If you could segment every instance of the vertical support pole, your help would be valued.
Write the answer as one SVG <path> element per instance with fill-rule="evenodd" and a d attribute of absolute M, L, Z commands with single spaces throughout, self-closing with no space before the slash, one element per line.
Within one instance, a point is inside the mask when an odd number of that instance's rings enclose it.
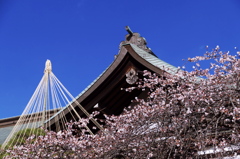
<path fill-rule="evenodd" d="M 46 75 L 44 82 L 45 82 L 45 86 L 43 87 L 45 87 L 44 92 L 45 90 L 44 95 L 44 102 L 43 105 L 44 103 L 43 107 L 42 118 L 41 125 L 44 126 L 44 123 L 46 119 L 46 112 L 48 100 L 48 86 L 49 76 L 49 72 L 46 72 L 45 77 Z"/>
<path fill-rule="evenodd" d="M 45 78 L 44 80 L 45 84 L 44 97 L 44 103 L 43 107 L 42 118 L 41 125 L 44 126 L 44 123 L 46 119 L 46 111 L 48 102 L 49 82 L 49 77 L 52 70 L 52 68 L 50 60 L 47 60 L 45 66 L 44 74 Z"/>

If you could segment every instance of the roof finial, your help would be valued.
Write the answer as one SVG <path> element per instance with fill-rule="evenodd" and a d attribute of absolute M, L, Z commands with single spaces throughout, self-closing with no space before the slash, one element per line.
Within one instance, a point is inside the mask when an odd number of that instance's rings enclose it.
<path fill-rule="evenodd" d="M 128 33 L 129 33 L 132 37 L 133 33 L 130 28 L 131 27 L 127 26 L 125 28 Z"/>
<path fill-rule="evenodd" d="M 45 64 L 45 68 L 44 73 L 51 73 L 52 72 L 52 68 L 51 61 L 47 59 L 46 63 Z"/>
<path fill-rule="evenodd" d="M 121 42 L 120 46 L 122 46 L 124 44 L 133 44 L 142 49 L 150 54 L 151 54 L 157 57 L 151 50 L 151 49 L 147 47 L 147 43 L 145 38 L 140 36 L 140 34 L 135 32 L 133 33 L 130 28 L 129 26 L 125 26 L 126 31 L 130 34 L 127 34 L 125 37 L 125 41 L 123 42 Z"/>

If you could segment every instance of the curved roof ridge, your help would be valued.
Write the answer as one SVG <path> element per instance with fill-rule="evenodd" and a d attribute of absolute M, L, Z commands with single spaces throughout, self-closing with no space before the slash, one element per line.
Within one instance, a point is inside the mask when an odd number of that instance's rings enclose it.
<path fill-rule="evenodd" d="M 140 48 L 134 44 L 131 44 L 132 43 L 128 44 L 129 45 L 133 48 L 136 53 L 148 62 L 153 65 L 171 74 L 176 74 L 179 70 L 180 69 L 168 63 L 153 55 Z"/>

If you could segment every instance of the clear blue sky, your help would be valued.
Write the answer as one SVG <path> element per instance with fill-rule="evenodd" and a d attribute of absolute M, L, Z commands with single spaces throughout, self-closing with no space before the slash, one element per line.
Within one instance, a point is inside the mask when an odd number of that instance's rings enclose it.
<path fill-rule="evenodd" d="M 0 118 L 16 116 L 21 114 L 38 84 L 43 74 L 46 59 L 50 59 L 53 66 L 53 72 L 71 93 L 75 97 L 100 74 L 114 59 L 114 55 L 118 53 L 119 44 L 124 38 L 127 33 L 124 29 L 126 25 L 130 26 L 133 32 L 138 32 L 147 39 L 148 45 L 157 56 L 163 60 L 176 66 L 180 66 L 184 63 L 182 59 L 204 54 L 206 45 L 212 48 L 219 44 L 221 49 L 227 51 L 227 50 L 234 51 L 233 47 L 240 47 L 240 0 L 123 0 L 119 1 L 107 0 L 0 0 Z"/>

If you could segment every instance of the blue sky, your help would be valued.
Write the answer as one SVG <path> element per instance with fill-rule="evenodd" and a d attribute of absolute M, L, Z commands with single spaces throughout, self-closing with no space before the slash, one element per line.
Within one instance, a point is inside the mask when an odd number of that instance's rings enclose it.
<path fill-rule="evenodd" d="M 230 51 L 234 52 L 234 47 L 240 47 L 240 0 L 234 0 L 130 0 L 123 0 L 119 1 L 107 0 L 15 0 L 0 0 L 0 70 L 1 74 L 0 79 L 0 118 L 10 117 L 20 115 L 24 109 L 43 75 L 46 60 L 50 59 L 53 66 L 53 72 L 71 93 L 76 96 L 97 77 L 114 59 L 114 55 L 118 54 L 118 48 L 120 43 L 124 38 L 127 33 L 124 29 L 126 25 L 130 26 L 133 32 L 138 32 L 147 39 L 148 45 L 157 56 L 163 60 L 175 66 L 181 66 L 185 63 L 182 59 L 204 54 L 206 45 L 213 49 L 218 44 L 223 51 Z"/>

